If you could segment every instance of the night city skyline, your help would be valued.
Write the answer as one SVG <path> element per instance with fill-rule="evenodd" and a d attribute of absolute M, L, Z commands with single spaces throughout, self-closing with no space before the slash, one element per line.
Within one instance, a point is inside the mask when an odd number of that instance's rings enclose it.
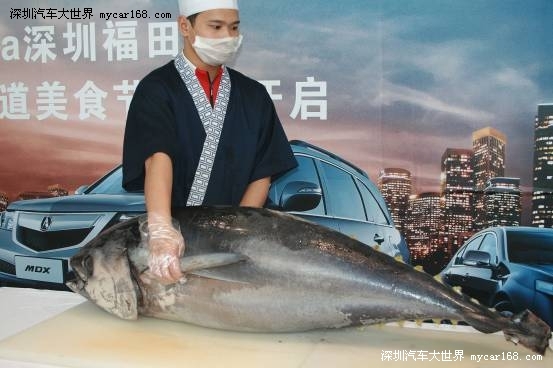
<path fill-rule="evenodd" d="M 506 177 L 505 156 L 508 149 L 508 138 L 500 131 L 490 126 L 479 129 L 472 134 L 473 148 L 447 148 L 441 158 L 441 186 L 439 192 L 414 193 L 412 190 L 411 173 L 403 168 L 382 168 L 377 183 L 386 201 L 398 228 L 405 236 L 415 262 L 424 262 L 424 258 L 439 250 L 449 257 L 475 232 L 491 226 L 522 226 L 522 212 L 520 178 Z M 535 174 L 533 193 L 532 220 L 531 226 L 550 227 L 553 222 L 553 125 L 553 104 L 538 104 L 535 120 L 535 161 L 533 170 Z"/>

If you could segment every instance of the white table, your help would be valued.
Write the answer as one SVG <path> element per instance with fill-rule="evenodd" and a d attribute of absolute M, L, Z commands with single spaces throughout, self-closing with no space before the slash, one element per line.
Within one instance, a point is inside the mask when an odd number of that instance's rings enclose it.
<path fill-rule="evenodd" d="M 18 288 L 0 287 L 0 316 L 1 320 L 0 331 L 0 340 L 4 339 L 63 312 L 87 300 L 80 295 L 70 292 Z"/>
<path fill-rule="evenodd" d="M 16 334 L 57 315 L 85 301 L 85 298 L 77 294 L 69 292 L 18 288 L 0 287 L 0 341 L 8 337 Z M 54 366 L 40 364 L 11 361 L 0 359 L 0 367 L 5 368 L 13 368 L 17 367 L 24 368 L 49 368 Z"/>
<path fill-rule="evenodd" d="M 470 354 L 497 354 L 515 352 L 521 356 L 532 353 L 521 347 L 507 343 L 500 334 L 484 335 L 467 326 L 431 325 L 417 326 L 413 323 L 406 323 L 404 328 L 393 326 L 358 328 L 291 334 L 252 334 L 213 330 L 186 324 L 141 317 L 138 321 L 124 321 L 108 314 L 74 293 L 8 288 L 0 288 L 0 368 L 24 368 L 83 367 L 97 368 L 116 367 L 215 367 L 236 368 L 254 367 L 277 368 L 365 367 L 372 366 L 393 367 L 418 365 L 425 368 L 482 367 L 514 368 L 527 367 L 553 367 L 553 351 L 548 350 L 543 362 L 512 361 L 474 362 L 469 359 Z M 382 361 L 383 351 L 434 351 L 463 350 L 465 355 L 463 362 L 429 361 Z"/>

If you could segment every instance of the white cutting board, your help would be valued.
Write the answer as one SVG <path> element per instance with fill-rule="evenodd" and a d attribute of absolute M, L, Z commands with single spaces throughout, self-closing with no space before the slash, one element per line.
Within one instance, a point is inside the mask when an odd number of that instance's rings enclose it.
<path fill-rule="evenodd" d="M 228 332 L 198 327 L 187 324 L 140 317 L 139 321 L 123 321 L 104 312 L 88 301 L 0 342 L 0 359 L 47 364 L 66 367 L 118 367 L 241 367 L 283 368 L 288 367 L 362 367 L 379 366 L 386 367 L 405 366 L 414 364 L 426 367 L 553 367 L 553 350 L 540 361 L 470 361 L 470 354 L 510 356 L 516 353 L 521 360 L 532 352 L 507 342 L 500 334 L 488 335 L 468 332 L 459 325 L 459 332 L 429 330 L 420 328 L 402 328 L 394 326 L 371 327 L 289 334 L 261 334 Z M 398 362 L 382 361 L 383 350 L 396 354 L 401 351 L 414 351 L 419 360 L 408 359 Z M 455 350 L 463 350 L 463 362 L 446 362 L 448 351 L 453 359 Z M 424 351 L 428 352 L 425 360 L 420 360 Z"/>

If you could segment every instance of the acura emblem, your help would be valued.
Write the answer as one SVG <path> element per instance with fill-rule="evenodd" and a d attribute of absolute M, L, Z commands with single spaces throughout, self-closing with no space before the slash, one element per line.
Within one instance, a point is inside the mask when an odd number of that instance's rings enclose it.
<path fill-rule="evenodd" d="M 47 231 L 50 227 L 52 223 L 52 218 L 49 216 L 45 216 L 47 217 L 44 217 L 41 223 L 40 228 L 41 231 Z"/>

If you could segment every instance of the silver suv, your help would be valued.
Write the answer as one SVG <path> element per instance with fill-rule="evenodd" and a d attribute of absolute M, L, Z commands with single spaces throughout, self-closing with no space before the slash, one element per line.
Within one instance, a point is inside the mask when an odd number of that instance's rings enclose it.
<path fill-rule="evenodd" d="M 20 201 L 11 203 L 5 212 L 0 213 L 0 285 L 5 284 L 40 288 L 65 289 L 64 282 L 71 271 L 68 265 L 68 259 L 104 229 L 145 212 L 144 193 L 133 193 L 125 191 L 121 185 L 122 169 L 117 167 L 91 185 L 79 188 L 74 195 L 62 197 Z M 302 141 L 290 141 L 291 147 L 299 164 L 297 168 L 276 179 L 270 189 L 267 207 L 288 212 L 347 234 L 370 246 L 378 245 L 380 250 L 393 257 L 401 256 L 405 262 L 409 263 L 409 253 L 404 239 L 395 228 L 391 216 L 381 195 L 366 173 L 330 152 Z"/>

